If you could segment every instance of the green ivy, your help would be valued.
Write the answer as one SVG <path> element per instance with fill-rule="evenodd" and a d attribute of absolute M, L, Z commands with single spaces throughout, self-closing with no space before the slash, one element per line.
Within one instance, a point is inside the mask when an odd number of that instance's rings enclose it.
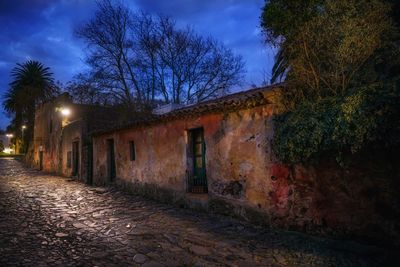
<path fill-rule="evenodd" d="M 275 137 L 273 143 L 273 150 L 281 161 L 291 164 L 316 161 L 323 155 L 329 154 L 340 162 L 344 151 L 355 153 L 369 146 L 392 147 L 400 144 L 400 79 L 389 83 L 370 86 L 351 90 L 344 96 L 330 97 L 318 102 L 304 102 L 293 111 L 277 116 L 275 120 Z"/>

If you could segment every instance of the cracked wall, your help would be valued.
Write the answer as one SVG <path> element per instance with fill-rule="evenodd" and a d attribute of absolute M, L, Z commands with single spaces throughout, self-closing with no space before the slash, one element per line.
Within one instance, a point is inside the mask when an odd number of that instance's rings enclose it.
<path fill-rule="evenodd" d="M 185 200 L 187 178 L 190 172 L 187 161 L 188 139 L 188 130 L 200 127 L 204 128 L 204 135 L 206 146 L 206 170 L 208 185 L 208 210 L 271 226 L 317 234 L 339 236 L 351 235 L 373 239 L 389 239 L 393 236 L 399 236 L 399 196 L 398 167 L 392 166 L 400 166 L 398 159 L 391 163 L 383 157 L 358 160 L 347 170 L 343 170 L 334 162 L 326 160 L 315 166 L 287 166 L 277 161 L 271 151 L 271 140 L 273 136 L 273 105 L 265 105 L 227 113 L 207 114 L 195 117 L 174 120 L 149 126 L 143 126 L 93 137 L 94 161 L 94 183 L 99 184 L 107 184 L 107 139 L 114 139 L 117 175 L 116 183 L 155 198 L 162 193 L 164 199 L 179 203 Z M 130 161 L 129 152 L 129 141 L 134 141 L 136 149 L 136 161 Z"/>

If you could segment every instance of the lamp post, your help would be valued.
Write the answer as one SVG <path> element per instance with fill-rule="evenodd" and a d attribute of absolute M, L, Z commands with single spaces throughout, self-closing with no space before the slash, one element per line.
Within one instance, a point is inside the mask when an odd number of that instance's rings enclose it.
<path fill-rule="evenodd" d="M 59 110 L 63 118 L 62 123 L 62 127 L 66 126 L 69 122 L 68 119 L 69 115 L 70 117 L 71 111 L 69 108 L 65 107 L 61 107 Z"/>
<path fill-rule="evenodd" d="M 22 125 L 21 127 L 22 137 L 22 152 L 25 153 L 25 143 L 24 136 L 24 132 L 27 127 L 26 125 Z"/>

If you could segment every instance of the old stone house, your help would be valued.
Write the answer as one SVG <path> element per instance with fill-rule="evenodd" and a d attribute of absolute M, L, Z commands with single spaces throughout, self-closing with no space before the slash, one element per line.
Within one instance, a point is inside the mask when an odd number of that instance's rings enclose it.
<path fill-rule="evenodd" d="M 113 122 L 115 118 L 115 112 L 109 108 L 93 105 L 75 104 L 69 95 L 65 93 L 50 101 L 43 104 L 36 109 L 35 116 L 34 137 L 33 142 L 28 151 L 26 158 L 29 164 L 38 169 L 48 172 L 72 177 L 90 184 L 92 175 L 92 152 L 90 132 L 99 127 Z"/>

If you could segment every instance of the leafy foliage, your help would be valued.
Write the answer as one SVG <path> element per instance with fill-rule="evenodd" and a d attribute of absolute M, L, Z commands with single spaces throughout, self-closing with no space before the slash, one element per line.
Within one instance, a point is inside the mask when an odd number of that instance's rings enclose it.
<path fill-rule="evenodd" d="M 355 153 L 369 146 L 392 147 L 400 144 L 400 80 L 393 82 L 354 89 L 344 96 L 327 98 L 317 103 L 305 102 L 295 110 L 277 117 L 275 135 L 273 146 L 275 152 L 285 163 L 303 163 L 317 160 L 323 155 L 327 153 L 341 161 L 342 152 L 348 151 Z"/>
<path fill-rule="evenodd" d="M 335 157 L 341 162 L 343 153 L 355 153 L 371 145 L 390 146 L 399 144 L 399 96 L 400 51 L 399 14 L 395 9 L 396 5 L 392 0 L 328 0 L 300 1 L 272 0 L 266 2 L 261 19 L 267 41 L 279 47 L 272 76 L 275 81 L 284 78 L 286 84 L 282 100 L 287 112 L 277 117 L 274 145 L 274 151 L 280 159 L 288 163 L 296 163 L 313 161 L 326 154 Z"/>

